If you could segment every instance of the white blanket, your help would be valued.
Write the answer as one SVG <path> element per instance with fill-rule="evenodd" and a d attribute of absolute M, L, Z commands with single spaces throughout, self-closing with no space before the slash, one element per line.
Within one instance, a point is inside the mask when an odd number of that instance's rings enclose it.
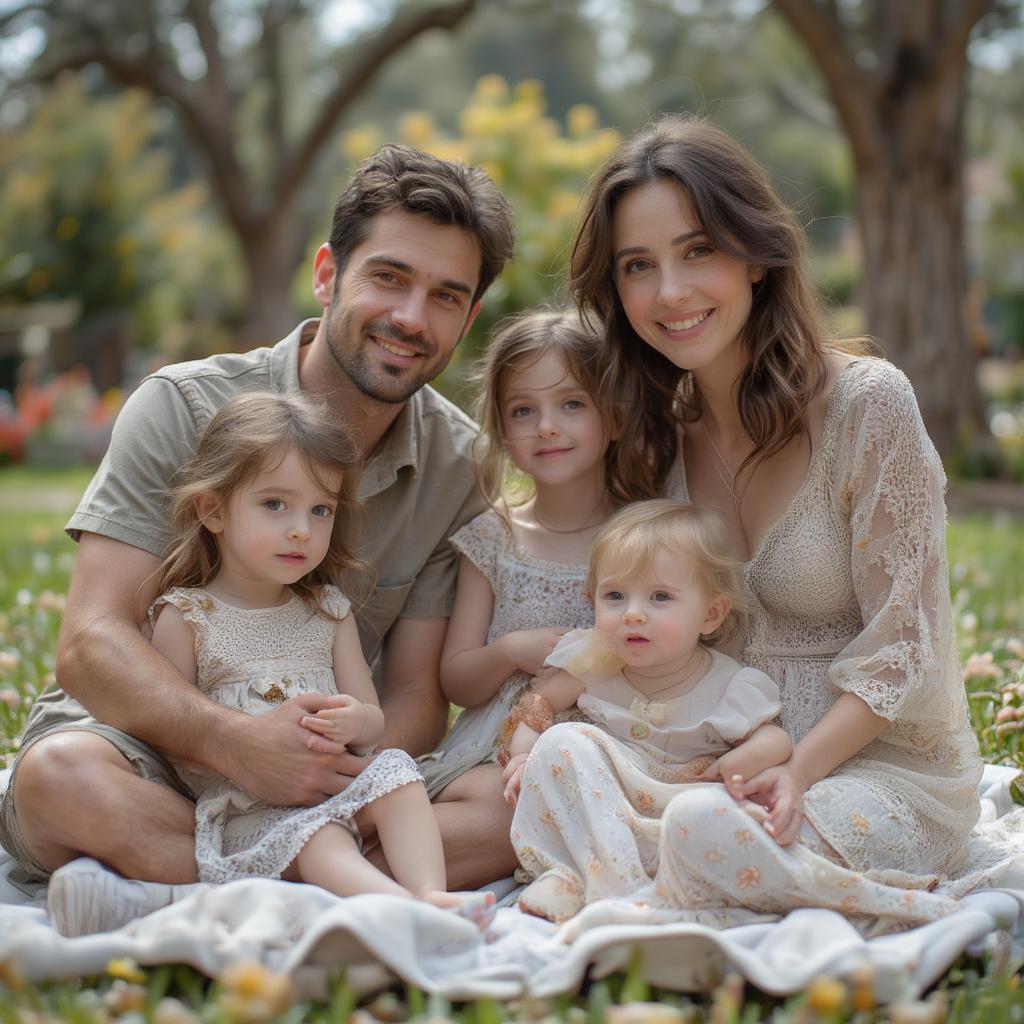
<path fill-rule="evenodd" d="M 234 960 L 256 959 L 275 971 L 290 972 L 300 995 L 323 995 L 328 977 L 344 965 L 355 988 L 363 994 L 393 983 L 396 977 L 449 998 L 540 996 L 576 990 L 588 971 L 599 977 L 625 966 L 635 945 L 641 946 L 647 980 L 668 990 L 703 991 L 728 972 L 737 971 L 765 993 L 783 995 L 802 990 L 817 974 L 845 977 L 865 962 L 876 968 L 876 993 L 882 1001 L 917 995 L 942 975 L 963 951 L 990 950 L 1000 957 L 1024 958 L 1024 810 L 1015 810 L 1008 792 L 1016 770 L 988 765 L 982 781 L 983 818 L 972 844 L 969 868 L 984 864 L 1002 887 L 975 891 L 963 898 L 963 908 L 951 916 L 913 930 L 866 940 L 841 916 L 828 910 L 799 909 L 780 921 L 718 931 L 701 925 L 673 923 L 664 912 L 642 911 L 608 901 L 587 908 L 579 934 L 569 944 L 559 940 L 557 927 L 508 907 L 500 910 L 486 942 L 472 924 L 444 911 L 397 897 L 368 895 L 341 899 L 315 887 L 270 880 L 247 880 L 205 889 L 117 931 L 66 940 L 47 924 L 43 891 L 23 893 L 5 881 L 10 859 L 0 849 L 0 961 L 9 961 L 29 981 L 102 973 L 111 957 L 133 957 L 139 964 L 189 963 L 213 977 Z M 992 874 L 993 842 L 1006 854 Z"/>

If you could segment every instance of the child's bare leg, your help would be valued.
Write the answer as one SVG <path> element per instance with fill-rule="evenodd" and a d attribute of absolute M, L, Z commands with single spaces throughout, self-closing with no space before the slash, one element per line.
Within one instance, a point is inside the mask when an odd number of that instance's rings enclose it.
<path fill-rule="evenodd" d="M 317 831 L 306 843 L 291 866 L 300 881 L 320 886 L 341 897 L 366 893 L 381 893 L 410 897 L 412 893 L 372 865 L 362 856 L 354 836 L 342 825 L 329 823 Z"/>
<path fill-rule="evenodd" d="M 425 789 L 420 783 L 402 785 L 364 808 L 355 818 L 363 835 L 371 828 L 376 830 L 384 856 L 397 883 L 407 888 L 416 898 L 440 907 L 462 907 L 469 904 L 493 903 L 493 897 L 489 900 L 479 894 L 449 893 L 446 888 L 444 851 L 436 819 Z"/>

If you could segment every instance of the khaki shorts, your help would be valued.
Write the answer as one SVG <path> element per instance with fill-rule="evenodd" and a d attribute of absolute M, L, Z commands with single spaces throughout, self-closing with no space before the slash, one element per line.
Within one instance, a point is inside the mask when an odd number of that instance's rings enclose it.
<path fill-rule="evenodd" d="M 164 784 L 191 799 L 191 793 L 165 758 L 146 744 L 108 725 L 98 722 L 75 700 L 56 687 L 51 687 L 42 693 L 32 708 L 23 738 L 22 745 L 6 790 L 0 799 L 0 844 L 18 863 L 8 874 L 13 883 L 44 882 L 50 874 L 34 857 L 21 835 L 13 795 L 13 785 L 21 758 L 37 742 L 47 736 L 66 731 L 83 731 L 96 734 L 107 740 L 125 757 L 139 777 Z"/>

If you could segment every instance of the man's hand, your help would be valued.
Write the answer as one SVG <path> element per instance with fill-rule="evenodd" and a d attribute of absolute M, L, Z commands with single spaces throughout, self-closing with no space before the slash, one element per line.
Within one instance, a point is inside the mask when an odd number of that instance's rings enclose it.
<path fill-rule="evenodd" d="M 536 675 L 544 667 L 544 662 L 562 636 L 569 632 L 568 628 L 548 627 L 513 631 L 504 635 L 495 642 L 503 648 L 503 652 L 518 669 L 531 675 Z"/>
<path fill-rule="evenodd" d="M 238 715 L 224 759 L 224 772 L 245 790 L 271 804 L 285 806 L 301 805 L 312 806 L 344 790 L 370 760 L 346 752 L 344 746 L 312 732 L 302 726 L 302 718 L 332 706 L 338 697 L 318 694 L 303 694 L 286 701 L 266 714 L 258 716 Z"/>
<path fill-rule="evenodd" d="M 521 791 L 522 779 L 529 753 L 518 753 L 511 757 L 502 772 L 502 781 L 504 785 L 503 799 L 512 806 L 516 806 Z"/>

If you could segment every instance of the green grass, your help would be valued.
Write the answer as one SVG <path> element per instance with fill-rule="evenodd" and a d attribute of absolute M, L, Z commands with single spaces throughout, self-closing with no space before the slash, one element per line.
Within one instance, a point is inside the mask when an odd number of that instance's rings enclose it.
<path fill-rule="evenodd" d="M 623 975 L 590 985 L 583 995 L 551 1001 L 522 1000 L 504 1005 L 483 1000 L 457 1007 L 407 988 L 382 996 L 354 1010 L 357 1002 L 340 973 L 326 1002 L 292 1002 L 282 981 L 255 966 L 211 981 L 187 966 L 140 969 L 131 964 L 112 964 L 107 976 L 33 987 L 21 984 L 9 965 L 0 964 L 0 1024 L 49 1024 L 52 1020 L 85 1024 L 232 1024 L 271 1019 L 359 1024 L 413 1020 L 436 1024 L 452 1019 L 468 1024 L 500 1024 L 504 1021 L 566 1021 L 570 1024 L 663 1024 L 687 1021 L 732 1024 L 771 1020 L 778 1024 L 872 1024 L 877 1021 L 955 1021 L 959 1024 L 989 1024 L 1024 1021 L 1024 997 L 1003 963 L 992 961 L 961 961 L 925 1001 L 905 1007 L 871 1008 L 871 977 L 850 989 L 821 978 L 804 993 L 785 1001 L 773 1000 L 729 977 L 709 996 L 694 1000 L 673 993 L 649 991 L 637 963 Z M 14 759 L 18 734 L 35 694 L 52 678 L 55 643 L 75 549 L 62 528 L 89 478 L 89 471 L 36 471 L 0 469 L 0 758 Z M 973 720 L 986 760 L 1024 767 L 1024 520 L 974 516 L 951 521 L 948 535 L 951 591 Z"/>

